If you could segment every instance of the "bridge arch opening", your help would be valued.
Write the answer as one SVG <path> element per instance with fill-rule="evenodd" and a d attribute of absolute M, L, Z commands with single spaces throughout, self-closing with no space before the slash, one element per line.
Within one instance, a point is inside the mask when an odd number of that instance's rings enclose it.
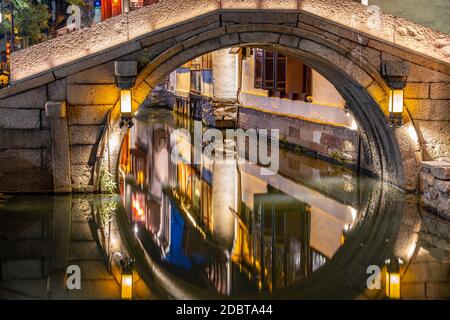
<path fill-rule="evenodd" d="M 299 281 L 275 293 L 274 296 L 278 298 L 286 297 L 307 298 L 316 297 L 317 295 L 315 287 L 319 285 L 328 285 L 333 288 L 339 288 L 337 291 L 345 287 L 345 295 L 353 298 L 359 295 L 359 290 L 353 284 L 360 283 L 364 283 L 366 274 L 365 274 L 364 270 L 358 270 L 358 272 L 351 273 L 349 277 L 344 279 L 340 277 L 332 277 L 329 275 L 338 274 L 347 274 L 339 265 L 350 265 L 356 255 L 363 261 L 369 258 L 365 255 L 369 252 L 363 252 L 359 244 L 373 241 L 364 239 L 364 229 L 354 233 L 359 236 L 358 240 L 353 243 L 354 247 L 347 246 L 342 248 L 330 262 L 317 273 L 314 274 L 305 281 Z M 384 235 L 379 237 L 379 241 L 385 241 L 386 239 L 390 239 L 390 244 L 394 244 L 387 251 L 397 252 L 397 241 L 391 241 L 391 234 L 398 232 L 401 222 L 395 219 L 396 223 L 387 223 L 387 215 L 378 214 L 378 209 L 373 209 L 389 206 L 391 210 L 390 213 L 393 215 L 398 215 L 395 213 L 403 211 L 402 210 L 403 203 L 400 202 L 395 198 L 399 195 L 394 192 L 389 193 L 389 189 L 382 183 L 379 180 L 375 188 L 370 193 L 370 198 L 374 202 L 367 203 L 368 207 L 358 211 L 357 216 L 362 219 L 364 217 L 368 219 L 364 222 L 370 221 L 370 217 L 374 217 L 374 220 L 379 219 L 383 225 L 389 226 L 389 231 L 385 233 L 381 229 L 379 235 Z M 342 87 L 346 88 L 350 84 L 356 87 L 356 88 L 353 94 L 361 94 L 360 91 L 364 91 L 365 89 L 358 85 L 357 81 L 351 78 L 347 79 L 343 79 L 343 77 L 339 70 L 333 69 L 329 65 L 328 67 L 321 64 L 320 61 L 315 63 L 314 59 L 309 60 L 309 65 L 322 71 L 321 73 L 325 76 L 336 85 L 341 85 L 340 94 L 346 97 L 346 102 L 349 103 L 353 100 L 350 99 L 351 95 L 345 91 Z M 138 158 L 143 162 L 147 163 L 148 160 L 142 160 L 143 158 L 147 159 L 144 154 L 148 155 L 146 148 L 151 149 L 152 156 L 153 157 L 156 151 L 151 148 L 151 143 L 148 141 L 152 141 L 156 130 L 150 134 L 147 127 L 145 127 L 142 123 L 145 123 L 147 118 L 139 117 L 148 113 L 142 112 L 142 114 L 137 116 L 135 129 L 137 131 L 142 130 L 149 140 L 145 141 L 145 139 L 138 139 L 138 134 L 135 133 L 135 141 L 140 141 L 134 144 L 132 142 L 132 148 L 136 148 L 139 152 L 134 151 L 135 157 L 132 163 L 138 163 Z M 126 183 L 121 184 L 121 188 L 124 187 L 124 194 L 134 186 L 138 189 L 141 188 L 140 191 L 136 191 L 136 194 L 148 191 L 149 185 L 146 185 L 145 179 L 141 178 L 138 173 L 137 176 L 131 177 L 140 170 L 137 165 L 136 168 L 129 176 Z M 197 292 L 193 289 L 181 278 L 170 279 L 174 282 L 174 286 L 178 288 L 180 296 L 185 297 L 191 297 L 198 293 L 199 297 L 204 292 Z M 269 50 L 277 50 L 277 52 L 281 52 L 291 57 L 305 61 L 306 57 L 293 54 L 288 50 L 274 46 L 270 46 L 260 43 L 252 43 L 244 47 L 251 46 L 256 48 L 265 48 Z M 151 75 L 143 80 L 144 84 L 148 86 L 146 90 L 147 94 L 152 87 L 147 81 L 154 81 L 155 85 L 160 83 L 162 78 L 152 78 Z M 384 253 L 377 257 L 371 257 L 370 261 L 376 265 L 381 265 Z M 156 264 L 153 264 L 158 273 L 164 275 L 159 279 L 155 281 L 166 282 L 165 277 L 169 277 L 162 272 Z M 134 203 L 141 201 L 136 198 L 133 201 L 132 197 L 128 197 L 130 201 L 124 200 L 125 206 L 129 205 L 134 206 Z M 327 297 L 336 297 L 343 296 L 341 292 L 337 293 L 332 289 Z M 168 128 L 161 129 L 165 126 L 158 122 L 157 126 L 161 126 L 157 130 L 163 131 L 167 134 L 169 130 Z M 139 224 L 139 219 L 130 218 L 131 226 Z M 174 69 L 175 69 L 192 59 L 182 60 L 182 63 L 175 65 Z M 384 116 L 378 105 L 370 105 L 376 107 L 383 118 Z M 364 223 L 366 230 L 371 230 L 371 225 Z M 149 211 L 157 212 L 159 216 L 160 211 L 157 207 L 155 211 L 152 207 Z M 355 108 L 364 108 L 356 103 L 352 106 Z M 350 288 L 343 284 L 347 282 L 353 283 L 352 284 Z M 326 284 L 324 279 L 329 279 L 334 278 Z M 152 232 L 157 233 L 151 227 L 147 227 Z M 140 107 L 135 100 L 136 104 L 136 110 Z M 142 150 L 137 146 L 137 145 L 142 144 Z M 368 135 L 368 132 L 362 132 L 362 134 Z M 139 90 L 139 83 L 136 89 L 134 90 Z M 153 112 L 153 110 L 147 110 L 145 111 Z M 193 56 L 193 58 L 197 58 L 199 56 Z M 163 77 L 167 76 L 167 72 Z M 367 99 L 371 99 L 370 95 Z M 163 118 L 159 121 L 163 122 Z M 165 139 L 168 140 L 166 134 Z M 221 176 L 225 176 L 224 174 L 220 174 Z M 142 200 L 142 204 L 146 201 Z M 131 209 L 137 211 L 139 209 Z M 153 272 L 152 268 L 148 268 Z M 210 52 L 209 50 L 204 53 Z M 387 129 L 391 129 L 388 126 Z M 145 207 L 143 204 L 141 207 Z M 360 120 L 359 125 L 361 126 Z M 352 99 L 357 99 L 358 97 Z"/>
<path fill-rule="evenodd" d="M 404 190 L 415 190 L 417 182 L 416 172 L 409 170 L 405 170 L 405 165 L 412 160 L 417 167 L 413 149 L 414 142 L 406 132 L 411 131 L 415 132 L 414 126 L 407 120 L 408 129 L 403 128 L 395 129 L 389 126 L 387 115 L 387 105 L 388 101 L 387 90 L 387 85 L 377 70 L 366 61 L 363 57 L 347 51 L 335 43 L 321 38 L 320 42 L 292 35 L 288 36 L 284 33 L 277 33 L 266 31 L 268 25 L 261 25 L 261 30 L 254 26 L 255 32 L 237 33 L 201 41 L 195 45 L 187 48 L 181 48 L 175 45 L 171 47 L 156 57 L 140 71 L 134 89 L 133 111 L 136 111 L 155 87 L 174 70 L 191 60 L 208 53 L 221 49 L 236 47 L 247 47 L 260 48 L 275 51 L 301 61 L 318 72 L 332 84 L 344 99 L 349 109 L 356 120 L 364 149 L 363 162 L 366 170 L 374 174 L 387 182 L 399 187 Z"/>

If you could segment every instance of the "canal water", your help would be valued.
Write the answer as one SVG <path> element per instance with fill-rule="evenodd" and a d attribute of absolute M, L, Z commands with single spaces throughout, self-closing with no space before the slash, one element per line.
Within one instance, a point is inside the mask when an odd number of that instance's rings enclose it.
<path fill-rule="evenodd" d="M 233 142 L 226 141 L 224 149 L 233 156 L 224 162 L 207 152 L 208 142 L 196 148 L 192 135 L 199 124 L 166 110 L 143 109 L 139 112 L 134 125 L 125 136 L 119 160 L 119 195 L 75 195 L 61 196 L 39 195 L 7 195 L 5 203 L 0 204 L 0 257 L 1 263 L 0 298 L 52 298 L 115 299 L 120 297 L 118 278 L 114 275 L 113 260 L 118 251 L 124 250 L 135 259 L 135 270 L 147 285 L 149 289 L 135 289 L 135 298 L 210 298 L 369 299 L 386 298 L 386 259 L 400 258 L 400 292 L 402 298 L 449 298 L 450 244 L 450 222 L 421 209 L 415 195 L 406 195 L 376 179 L 356 174 L 342 167 L 301 153 L 280 149 L 278 170 L 268 173 L 267 167 L 233 153 Z M 79 265 L 82 273 L 82 290 L 66 291 L 64 285 L 66 265 Z"/>
<path fill-rule="evenodd" d="M 196 148 L 194 134 L 197 123 L 191 119 L 174 115 L 169 111 L 142 110 L 134 126 L 125 139 L 120 160 L 120 193 L 131 225 L 152 260 L 170 274 L 171 284 L 161 283 L 177 297 L 176 288 L 181 296 L 191 289 L 199 295 L 209 296 L 299 298 L 330 298 L 383 297 L 383 291 L 367 289 L 369 276 L 378 268 L 383 275 L 380 280 L 384 283 L 385 261 L 390 258 L 401 258 L 404 265 L 401 272 L 405 273 L 413 257 L 417 257 L 421 221 L 421 213 L 415 196 L 408 196 L 376 179 L 358 175 L 340 166 L 286 150 L 280 150 L 278 170 L 267 174 L 260 165 L 235 156 L 229 161 L 220 161 L 206 152 L 210 144 L 204 142 L 201 148 Z M 444 243 L 439 262 L 448 260 L 449 234 L 448 224 L 443 224 L 436 243 Z M 441 272 L 449 266 L 444 263 Z"/>

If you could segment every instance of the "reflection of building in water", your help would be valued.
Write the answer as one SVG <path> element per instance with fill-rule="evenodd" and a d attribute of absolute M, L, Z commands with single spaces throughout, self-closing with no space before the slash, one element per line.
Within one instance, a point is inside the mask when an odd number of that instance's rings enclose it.
<path fill-rule="evenodd" d="M 185 134 L 178 134 L 171 140 L 172 127 L 168 124 L 146 124 L 138 120 L 136 125 L 126 137 L 122 150 L 120 167 L 122 176 L 121 190 L 130 218 L 139 230 L 145 229 L 159 249 L 159 258 L 173 271 L 188 274 L 196 281 L 215 288 L 220 293 L 225 294 L 245 292 L 272 291 L 303 279 L 324 265 L 340 247 L 341 233 L 345 225 L 353 223 L 355 210 L 321 193 L 279 175 L 260 177 L 257 165 L 238 165 L 235 161 L 218 163 L 212 158 L 202 155 L 200 164 L 190 164 L 195 151 L 187 133 L 192 129 L 192 122 L 177 121 L 186 129 Z M 170 160 L 176 142 L 180 160 L 177 164 Z M 205 276 L 209 283 L 204 282 Z"/>

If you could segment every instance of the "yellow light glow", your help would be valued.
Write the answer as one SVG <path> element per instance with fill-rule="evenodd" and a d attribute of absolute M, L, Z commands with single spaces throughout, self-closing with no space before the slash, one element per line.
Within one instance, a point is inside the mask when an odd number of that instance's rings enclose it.
<path fill-rule="evenodd" d="M 398 273 L 392 273 L 386 272 L 386 296 L 390 298 L 391 299 L 400 299 L 400 274 Z"/>
<path fill-rule="evenodd" d="M 350 210 L 352 218 L 352 222 L 354 222 L 356 220 L 358 212 L 358 210 L 352 207 L 350 207 Z"/>
<path fill-rule="evenodd" d="M 200 193 L 199 184 L 196 184 L 195 193 L 196 197 L 200 197 L 201 194 Z"/>
<path fill-rule="evenodd" d="M 342 246 L 345 242 L 348 236 L 349 230 L 350 232 L 351 226 L 347 224 L 345 224 L 341 236 L 341 244 Z"/>
<path fill-rule="evenodd" d="M 120 99 L 121 106 L 120 104 L 121 109 L 121 113 L 130 115 L 132 111 L 132 93 L 130 89 L 122 89 L 121 92 L 121 101 Z"/>
<path fill-rule="evenodd" d="M 419 236 L 418 237 L 418 233 L 414 233 L 410 238 L 409 243 L 407 247 L 406 252 L 407 260 L 410 260 L 414 254 L 416 250 L 417 245 Z"/>
<path fill-rule="evenodd" d="M 352 122 L 350 128 L 350 130 L 354 130 L 352 131 L 358 130 L 358 126 L 356 121 L 353 117 Z"/>
<path fill-rule="evenodd" d="M 133 286 L 133 278 L 132 274 L 122 274 L 121 289 L 121 294 L 122 300 L 132 300 Z"/>
<path fill-rule="evenodd" d="M 142 194 L 133 194 L 132 197 L 132 214 L 133 214 L 132 218 L 134 222 L 145 222 L 146 217 L 145 214 L 145 204 L 144 195 Z"/>
<path fill-rule="evenodd" d="M 145 175 L 144 177 L 144 172 L 142 171 L 138 171 L 137 176 L 137 177 L 136 181 L 138 185 L 142 186 L 144 183 Z"/>
<path fill-rule="evenodd" d="M 399 114 L 403 113 L 404 103 L 404 93 L 403 89 L 391 89 L 390 91 L 389 104 L 389 111 L 390 113 Z"/>
<path fill-rule="evenodd" d="M 180 204 L 181 208 L 191 222 L 194 227 L 198 230 L 203 237 L 204 238 L 206 238 L 206 234 L 200 226 L 199 226 L 194 218 L 191 214 L 191 213 L 186 206 L 182 200 Z"/>
<path fill-rule="evenodd" d="M 419 144 L 419 139 L 415 128 L 412 123 L 409 123 L 407 127 L 407 132 L 412 141 L 415 145 L 417 148 Z"/>

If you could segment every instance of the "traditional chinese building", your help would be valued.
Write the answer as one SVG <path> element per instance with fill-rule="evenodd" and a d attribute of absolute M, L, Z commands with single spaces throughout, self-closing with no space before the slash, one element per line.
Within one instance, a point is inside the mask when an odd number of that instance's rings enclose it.
<path fill-rule="evenodd" d="M 213 52 L 188 62 L 170 75 L 166 88 L 169 95 L 174 97 L 173 102 L 174 108 L 178 111 L 217 127 L 233 127 L 237 125 L 244 129 L 254 128 L 279 129 L 282 142 L 288 145 L 299 146 L 322 156 L 340 161 L 344 160 L 354 164 L 358 161 L 359 139 L 356 122 L 345 106 L 345 101 L 331 83 L 318 72 L 298 60 L 273 51 L 256 48 L 232 48 Z"/>

